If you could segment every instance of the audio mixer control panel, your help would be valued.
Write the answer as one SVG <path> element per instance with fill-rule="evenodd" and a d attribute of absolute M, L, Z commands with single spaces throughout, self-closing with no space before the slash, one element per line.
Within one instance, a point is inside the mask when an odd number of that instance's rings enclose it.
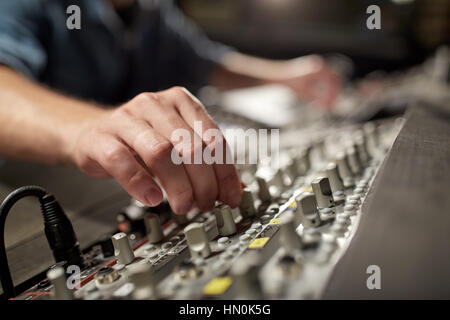
<path fill-rule="evenodd" d="M 67 286 L 68 277 L 67 268 L 62 262 L 49 268 L 47 277 L 14 299 L 204 299 L 319 299 L 334 268 L 344 253 L 357 229 L 362 207 L 372 186 L 376 174 L 401 126 L 401 119 L 391 119 L 362 125 L 321 128 L 320 132 L 296 133 L 304 139 L 296 144 L 282 145 L 278 169 L 266 164 L 236 166 L 245 186 L 240 207 L 234 208 L 218 203 L 212 211 L 204 212 L 193 210 L 186 215 L 178 216 L 172 214 L 170 219 L 164 219 L 164 215 L 133 200 L 125 211 L 141 216 L 142 232 L 133 232 L 132 228 L 125 229 L 101 241 L 83 252 L 83 265 L 79 277 L 80 283 L 72 289 Z"/>

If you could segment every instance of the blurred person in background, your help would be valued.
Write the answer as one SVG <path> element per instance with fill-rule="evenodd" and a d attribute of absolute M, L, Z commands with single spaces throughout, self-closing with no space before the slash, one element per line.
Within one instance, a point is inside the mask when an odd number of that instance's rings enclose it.
<path fill-rule="evenodd" d="M 234 166 L 230 164 L 175 165 L 171 160 L 171 150 L 177 142 L 171 140 L 172 130 L 184 128 L 193 134 L 193 121 L 202 121 L 204 130 L 217 127 L 200 102 L 184 86 L 194 91 L 207 83 L 224 89 L 275 83 L 290 86 L 304 101 L 313 101 L 329 109 L 338 93 L 339 85 L 337 77 L 319 56 L 308 56 L 286 61 L 272 61 L 242 54 L 231 48 L 211 41 L 167 1 L 101 0 L 1 0 L 0 5 L 0 153 L 7 157 L 50 164 L 65 164 L 75 166 L 88 175 L 97 178 L 113 177 L 134 198 L 150 206 L 158 205 L 163 198 L 160 186 L 165 190 L 172 209 L 179 214 L 187 213 L 194 205 L 203 210 L 211 209 L 217 199 L 234 207 L 241 202 L 241 186 Z M 66 26 L 67 8 L 74 4 L 81 8 L 81 29 L 69 30 Z M 204 147 L 215 142 L 204 141 Z"/>

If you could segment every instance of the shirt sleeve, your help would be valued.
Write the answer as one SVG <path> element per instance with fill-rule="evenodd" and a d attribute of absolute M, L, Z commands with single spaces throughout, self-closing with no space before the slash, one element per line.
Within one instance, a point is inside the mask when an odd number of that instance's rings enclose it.
<path fill-rule="evenodd" d="M 41 0 L 0 0 L 0 64 L 5 65 L 26 76 L 32 79 L 37 79 L 44 69 L 47 62 L 47 54 L 39 38 L 42 30 L 43 22 L 43 10 Z"/>
<path fill-rule="evenodd" d="M 170 1 L 165 1 L 161 4 L 162 28 L 167 36 L 171 38 L 171 45 L 172 49 L 176 48 L 180 62 L 180 71 L 182 76 L 186 78 L 180 80 L 187 80 L 197 86 L 199 86 L 207 84 L 214 66 L 222 64 L 224 55 L 234 49 L 230 47 L 211 40 L 192 22 L 184 16 L 182 12 Z"/>

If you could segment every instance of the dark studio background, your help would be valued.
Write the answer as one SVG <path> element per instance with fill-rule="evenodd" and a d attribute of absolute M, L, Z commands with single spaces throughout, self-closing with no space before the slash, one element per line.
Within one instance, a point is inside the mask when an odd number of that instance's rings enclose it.
<path fill-rule="evenodd" d="M 293 58 L 307 54 L 318 53 L 326 56 L 341 55 L 349 57 L 354 63 L 353 78 L 360 78 L 376 70 L 394 71 L 404 69 L 422 62 L 441 45 L 450 43 L 450 0 L 237 0 L 176 0 L 176 4 L 213 39 L 234 47 L 242 52 L 262 57 L 277 59 Z M 52 192 L 61 203 L 71 219 L 80 241 L 81 247 L 85 247 L 116 226 L 116 212 L 129 203 L 129 197 L 113 180 L 95 180 L 87 177 L 76 169 L 59 166 L 47 166 L 0 159 L 0 199 L 19 186 L 31 184 L 42 185 Z M 15 283 L 20 283 L 48 267 L 53 260 L 44 235 L 38 204 L 33 199 L 26 199 L 17 206 L 8 219 L 6 237 L 9 261 Z M 381 7 L 381 30 L 368 30 L 366 26 L 366 8 L 374 3 Z"/>
<path fill-rule="evenodd" d="M 291 58 L 310 53 L 335 54 L 343 54 L 351 58 L 355 64 L 354 76 L 360 77 L 372 71 L 380 69 L 388 71 L 405 68 L 421 62 L 440 45 L 450 42 L 450 0 L 348 0 L 342 1 L 316 0 L 177 0 L 179 7 L 214 39 L 235 47 L 240 51 L 264 57 L 280 59 Z M 381 7 L 381 30 L 367 30 L 366 25 L 366 8 L 373 3 Z"/>

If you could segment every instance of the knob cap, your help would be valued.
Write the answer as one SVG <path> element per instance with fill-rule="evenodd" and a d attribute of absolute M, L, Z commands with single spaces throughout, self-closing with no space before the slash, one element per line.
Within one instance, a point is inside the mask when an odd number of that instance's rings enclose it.
<path fill-rule="evenodd" d="M 117 263 L 119 264 L 123 264 L 125 265 L 131 263 L 134 259 L 135 258 L 134 253 L 131 247 L 127 236 L 125 233 L 121 232 L 116 234 L 112 236 L 112 240 L 115 250 L 114 254 L 117 259 Z"/>
<path fill-rule="evenodd" d="M 341 153 L 338 153 L 336 158 L 338 169 L 338 171 L 343 181 L 344 187 L 348 188 L 354 186 L 354 183 L 353 174 L 350 168 L 348 163 L 346 154 L 343 152 L 339 152 Z"/>
<path fill-rule="evenodd" d="M 211 252 L 209 241 L 203 224 L 195 222 L 196 223 L 192 223 L 185 228 L 184 231 L 186 239 L 192 258 L 197 258 L 199 257 L 204 258 L 210 256 Z"/>
<path fill-rule="evenodd" d="M 297 224 L 294 219 L 294 216 L 292 212 L 288 212 L 288 213 L 284 215 L 281 219 L 280 237 L 280 241 L 286 253 L 292 253 L 293 251 L 300 250 L 302 246 L 302 242 L 300 236 L 297 234 L 296 229 Z"/>
<path fill-rule="evenodd" d="M 73 300 L 74 298 L 73 291 L 67 287 L 65 272 L 65 268 L 59 266 L 52 269 L 47 272 L 47 277 L 51 282 L 53 286 L 53 298 L 56 300 Z"/>
<path fill-rule="evenodd" d="M 344 187 L 343 182 L 339 174 L 337 165 L 335 162 L 331 162 L 327 165 L 326 169 L 326 173 L 333 193 L 338 192 L 342 192 L 344 191 Z"/>
<path fill-rule="evenodd" d="M 173 212 L 171 212 L 171 216 L 172 218 L 178 226 L 186 225 L 189 221 L 187 215 L 188 214 L 176 214 Z"/>
<path fill-rule="evenodd" d="M 163 240 L 164 236 L 164 234 L 161 226 L 160 219 L 158 215 L 153 213 L 150 213 L 145 216 L 144 220 L 148 239 L 149 244 L 150 243 L 157 243 Z"/>
<path fill-rule="evenodd" d="M 240 205 L 239 204 L 240 213 L 243 219 L 249 218 L 250 217 L 255 216 L 256 213 L 253 196 L 250 190 L 246 188 L 245 188 L 242 193 L 242 199 Z"/>
<path fill-rule="evenodd" d="M 355 145 L 356 147 L 361 160 L 362 164 L 366 164 L 370 159 L 370 155 L 367 148 L 367 141 L 364 135 L 361 131 L 359 131 L 355 139 Z"/>
<path fill-rule="evenodd" d="M 272 198 L 266 182 L 265 179 L 261 178 L 262 177 L 258 177 L 256 178 L 259 190 L 258 191 L 258 196 L 260 200 L 264 203 L 270 202 Z"/>
<path fill-rule="evenodd" d="M 222 236 L 228 236 L 233 234 L 236 233 L 236 225 L 232 214 L 231 209 L 228 205 L 223 205 L 223 204 L 213 209 L 213 213 L 215 214 L 216 220 L 217 225 L 219 233 Z"/>
<path fill-rule="evenodd" d="M 321 221 L 317 206 L 316 198 L 313 193 L 301 193 L 296 199 L 297 206 L 296 213 L 296 217 L 297 223 L 302 223 L 305 228 L 316 227 L 320 225 Z"/>
<path fill-rule="evenodd" d="M 259 255 L 255 252 L 250 251 L 246 253 L 237 260 L 232 266 L 230 272 L 233 278 L 233 281 L 236 287 L 236 291 L 241 299 L 259 299 L 263 298 L 261 294 L 262 290 L 258 276 L 259 274 L 259 266 L 260 260 Z"/>
<path fill-rule="evenodd" d="M 141 300 L 148 299 L 152 298 L 156 296 L 156 288 L 153 273 L 150 265 L 148 262 L 146 262 L 133 264 L 127 267 L 128 274 L 130 282 L 134 283 L 134 290 L 132 294 L 134 299 Z"/>
<path fill-rule="evenodd" d="M 320 209 L 327 208 L 334 206 L 334 201 L 332 195 L 331 187 L 329 181 L 330 180 L 326 177 L 319 177 L 315 179 L 314 179 L 311 184 L 313 191 L 314 194 L 316 198 L 318 208 Z"/>
<path fill-rule="evenodd" d="M 361 165 L 357 151 L 355 148 L 356 147 L 349 147 L 346 152 L 349 166 L 353 174 L 358 175 L 361 173 Z"/>

